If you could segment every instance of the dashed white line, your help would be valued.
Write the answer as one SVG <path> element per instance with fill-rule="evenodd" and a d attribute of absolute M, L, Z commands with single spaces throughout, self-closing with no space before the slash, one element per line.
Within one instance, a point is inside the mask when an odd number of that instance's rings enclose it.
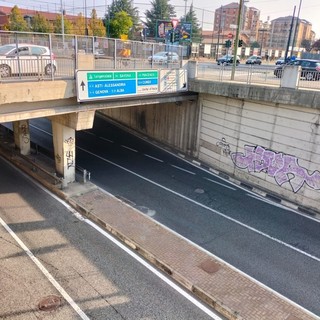
<path fill-rule="evenodd" d="M 33 254 L 23 242 L 13 231 L 5 222 L 2 218 L 0 218 L 0 222 L 1 224 L 11 236 L 19 245 L 22 249 L 36 265 L 45 276 L 51 283 L 60 293 L 63 297 L 77 313 L 83 320 L 88 320 L 90 319 L 80 308 L 73 300 L 69 295 L 62 287 L 53 277 L 49 272 Z"/>
<path fill-rule="evenodd" d="M 102 140 L 112 143 L 113 143 L 115 142 L 111 140 L 100 136 L 99 138 Z"/>
<path fill-rule="evenodd" d="M 171 166 L 177 169 L 193 175 L 197 174 L 193 172 L 185 169 L 178 166 L 176 166 L 172 164 L 171 165 Z"/>
<path fill-rule="evenodd" d="M 204 179 L 214 183 L 222 186 L 226 188 L 228 188 L 235 191 L 236 189 L 237 191 L 237 189 L 224 184 L 213 180 L 209 178 L 205 177 L 203 177 Z"/>
<path fill-rule="evenodd" d="M 156 161 L 164 163 L 163 162 L 165 161 L 162 160 L 147 154 L 144 154 L 144 156 L 148 157 Z"/>
<path fill-rule="evenodd" d="M 122 166 L 100 156 L 94 153 L 80 147 L 77 148 L 100 159 L 119 168 L 136 176 L 173 194 L 177 195 L 177 196 L 216 214 L 243 227 L 256 233 L 278 243 L 293 250 L 302 254 L 320 263 L 320 258 L 314 256 L 280 240 L 276 238 L 254 228 L 225 214 L 221 212 L 211 208 L 203 204 L 185 196 L 171 189 L 164 186 L 130 170 Z"/>
<path fill-rule="evenodd" d="M 138 151 L 134 149 L 124 145 L 122 145 L 120 146 L 126 149 L 137 153 Z"/>

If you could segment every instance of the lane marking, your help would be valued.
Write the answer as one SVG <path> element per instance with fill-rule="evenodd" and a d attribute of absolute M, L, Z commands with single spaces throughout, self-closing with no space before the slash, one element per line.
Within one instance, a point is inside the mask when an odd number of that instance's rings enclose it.
<path fill-rule="evenodd" d="M 103 137 L 102 136 L 98 137 L 102 140 L 112 143 L 113 143 L 115 142 L 111 140 Z"/>
<path fill-rule="evenodd" d="M 237 190 L 236 188 L 226 185 L 222 183 L 218 182 L 206 177 L 203 177 L 203 179 L 207 180 L 214 183 L 222 186 L 226 188 L 228 188 L 235 191 L 236 190 Z"/>
<path fill-rule="evenodd" d="M 150 271 L 159 278 L 196 306 L 210 317 L 215 320 L 224 320 L 217 315 L 211 310 L 184 290 L 155 268 L 146 261 L 139 256 L 134 252 L 128 248 L 118 240 L 93 222 L 85 218 L 84 222 L 91 226 L 101 234 L 120 248 Z"/>
<path fill-rule="evenodd" d="M 128 147 L 124 145 L 122 145 L 120 146 L 126 149 L 137 153 L 138 151 L 132 148 Z"/>
<path fill-rule="evenodd" d="M 162 160 L 147 154 L 144 154 L 144 156 L 148 157 L 159 162 L 163 162 L 161 163 L 165 162 Z"/>
<path fill-rule="evenodd" d="M 80 308 L 63 288 L 54 278 L 49 272 L 42 264 L 33 254 L 23 242 L 13 231 L 5 222 L 0 216 L 0 223 L 12 237 L 19 245 L 22 249 L 29 257 L 51 283 L 60 293 L 63 297 L 83 320 L 88 320 L 90 319 Z"/>
<path fill-rule="evenodd" d="M 80 147 L 76 147 L 81 150 L 110 164 L 117 167 L 138 177 L 154 185 L 175 195 L 194 204 L 199 206 L 220 216 L 241 226 L 260 235 L 287 247 L 314 260 L 320 263 L 320 258 L 316 257 L 280 240 L 265 233 L 256 229 L 222 213 L 205 205 L 187 197 L 173 190 L 151 180 L 124 167 L 102 157 L 87 150 Z"/>
<path fill-rule="evenodd" d="M 303 311 L 312 316 L 316 316 L 315 314 L 301 306 L 295 302 L 284 296 L 278 292 L 259 281 L 227 262 L 193 242 L 187 238 L 186 238 L 175 231 L 171 229 L 159 222 L 157 222 L 159 225 L 173 233 L 180 238 L 183 239 L 203 252 L 216 259 L 242 275 L 246 277 L 255 283 L 261 286 L 267 290 L 273 293 L 282 299 L 293 305 Z M 10 165 L 27 179 L 33 183 L 45 192 L 55 199 L 74 215 L 77 218 L 81 221 L 88 220 L 85 218 L 71 206 L 49 190 L 47 189 L 35 180 L 14 166 L 9 162 L 5 159 L 2 160 L 6 162 Z M 102 192 L 116 199 L 116 197 L 102 188 L 99 188 Z M 140 214 L 142 213 L 138 210 L 125 203 L 123 204 L 131 208 Z M 154 219 L 145 215 L 142 215 L 146 218 L 151 220 L 149 221 L 154 221 Z"/>
<path fill-rule="evenodd" d="M 15 167 L 5 159 L 3 159 L 23 176 L 61 204 L 80 221 L 88 224 L 123 250 L 167 284 L 214 320 L 222 320 L 224 319 L 215 314 L 214 312 L 201 302 L 177 285 L 171 280 L 142 258 L 133 251 L 130 250 L 114 237 L 98 226 L 93 222 L 82 215 L 67 203 L 29 176 Z M 11 232 L 9 232 L 19 244 L 27 249 L 26 254 L 30 253 L 33 258 L 32 259 L 36 264 L 41 266 L 40 269 L 46 276 L 49 275 L 53 282 L 53 284 L 62 295 L 72 306 L 77 312 L 83 320 L 90 320 L 90 318 L 84 313 L 51 275 L 42 265 L 39 261 L 5 223 L 0 216 L 0 223 L 4 223 Z M 113 195 L 100 188 L 98 188 L 102 191 L 115 199 Z M 123 203 L 131 208 L 133 208 L 130 205 Z M 58 289 L 61 288 L 61 291 Z"/>
<path fill-rule="evenodd" d="M 197 174 L 193 172 L 185 169 L 181 167 L 171 164 L 171 166 L 177 169 L 193 175 L 195 175 Z"/>
<path fill-rule="evenodd" d="M 252 191 L 250 191 L 240 185 L 239 185 L 220 176 L 200 166 L 197 166 L 193 163 L 187 160 L 183 154 L 177 154 L 170 151 L 152 142 L 145 139 L 143 139 L 137 135 L 134 136 L 138 137 L 141 141 L 142 140 L 158 148 L 187 163 L 188 164 L 193 166 L 207 173 L 211 174 L 217 178 L 227 183 L 236 187 L 236 190 L 239 189 L 248 193 L 248 195 L 251 194 L 254 196 L 258 195 Z M 286 206 L 282 204 L 278 204 L 270 200 L 269 200 L 268 204 L 285 210 L 299 215 L 317 222 L 320 223 L 319 219 L 317 219 L 309 215 L 304 214 L 296 210 Z M 29 125 L 39 130 L 52 136 L 52 134 L 46 131 L 36 127 L 33 125 Z M 256 198 L 261 201 L 265 202 L 263 197 L 259 198 Z"/>

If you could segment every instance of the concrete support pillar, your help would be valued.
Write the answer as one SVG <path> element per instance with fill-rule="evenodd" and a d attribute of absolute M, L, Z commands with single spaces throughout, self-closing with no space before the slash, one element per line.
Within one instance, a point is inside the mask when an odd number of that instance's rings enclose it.
<path fill-rule="evenodd" d="M 14 139 L 15 145 L 20 151 L 21 155 L 26 155 L 30 154 L 30 140 L 29 121 L 27 120 L 20 120 L 22 121 L 17 121 L 13 122 Z"/>
<path fill-rule="evenodd" d="M 198 62 L 193 60 L 189 60 L 188 63 L 187 67 L 188 71 L 188 77 L 189 79 L 193 79 L 197 78 L 198 70 L 197 71 L 198 67 Z"/>
<path fill-rule="evenodd" d="M 55 163 L 56 171 L 64 178 L 64 182 L 67 184 L 75 181 L 75 167 L 76 163 L 75 154 L 75 145 L 76 147 L 75 138 L 75 130 L 71 128 L 65 126 L 57 122 L 52 121 L 53 142 L 54 146 Z"/>

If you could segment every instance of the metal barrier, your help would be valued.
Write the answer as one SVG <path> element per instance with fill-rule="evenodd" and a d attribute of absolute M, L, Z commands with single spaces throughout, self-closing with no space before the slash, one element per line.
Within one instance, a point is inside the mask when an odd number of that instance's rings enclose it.
<path fill-rule="evenodd" d="M 258 66 L 254 65 L 246 66 L 237 66 L 236 69 L 233 81 L 231 76 L 232 72 L 232 66 L 218 66 L 213 63 L 209 64 L 203 63 L 198 63 L 197 77 L 210 80 L 230 82 L 231 81 L 240 82 L 248 84 L 258 84 L 280 86 L 281 84 L 282 70 L 280 74 L 275 66 Z M 307 89 L 320 90 L 320 71 L 301 70 L 299 73 L 298 88 L 303 89 Z"/>
<path fill-rule="evenodd" d="M 11 44 L 17 47 L 24 45 L 32 45 L 47 47 L 49 54 L 45 56 L 38 54 L 15 53 L 17 55 L 5 56 L 0 56 L 0 82 L 11 81 L 70 79 L 74 79 L 77 66 L 78 53 L 95 55 L 94 69 L 101 70 L 158 68 L 160 66 L 150 64 L 148 58 L 161 51 L 174 52 L 178 54 L 180 61 L 174 64 L 166 63 L 162 64 L 160 68 L 176 68 L 182 65 L 183 50 L 183 46 L 176 46 L 160 43 L 153 43 L 125 40 L 88 36 L 18 32 L 4 31 L 0 30 L 0 46 Z M 51 70 L 48 66 L 54 66 Z"/>

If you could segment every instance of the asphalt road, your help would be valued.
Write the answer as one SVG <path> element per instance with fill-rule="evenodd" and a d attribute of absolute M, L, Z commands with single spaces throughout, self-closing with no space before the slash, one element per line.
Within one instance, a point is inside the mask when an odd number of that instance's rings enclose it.
<path fill-rule="evenodd" d="M 0 265 L 1 272 L 0 283 L 0 319 L 7 319 L 104 319 L 120 320 L 129 319 L 175 319 L 179 320 L 212 319 L 209 315 L 195 305 L 122 249 L 71 211 L 64 205 L 0 158 L 1 171 L 0 190 Z M 62 303 L 55 310 L 48 312 L 39 310 L 38 303 L 51 294 L 62 298 Z"/>
<path fill-rule="evenodd" d="M 259 197 L 193 165 L 132 135 L 96 117 L 93 130 L 77 133 L 77 164 L 91 172 L 93 182 L 109 192 L 125 200 L 136 208 L 214 254 L 286 297 L 320 316 L 320 221 L 299 214 Z M 32 138 L 47 145 L 51 138 L 35 128 L 32 133 Z M 37 120 L 37 125 L 48 131 L 48 124 Z"/>

